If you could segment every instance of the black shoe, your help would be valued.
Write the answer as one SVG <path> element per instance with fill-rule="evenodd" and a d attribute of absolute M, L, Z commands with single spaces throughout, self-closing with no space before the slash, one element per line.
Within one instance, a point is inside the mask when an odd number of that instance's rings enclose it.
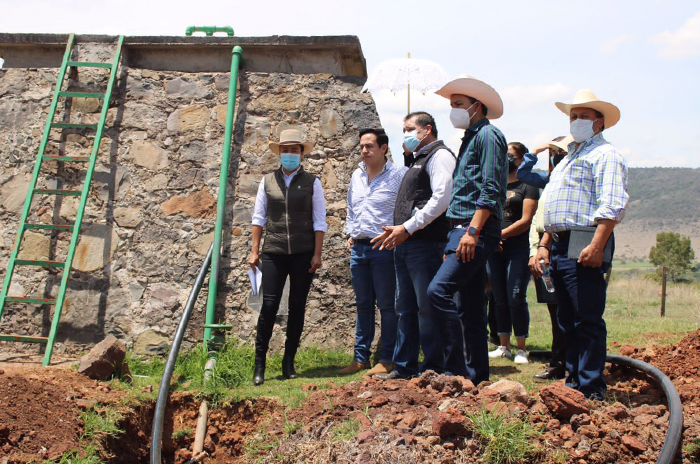
<path fill-rule="evenodd" d="M 561 379 L 565 378 L 566 372 L 564 367 L 557 367 L 555 368 L 548 368 L 543 372 L 534 375 L 533 377 L 535 381 L 547 381 Z"/>
<path fill-rule="evenodd" d="M 264 379 L 265 365 L 262 365 L 256 364 L 254 369 L 254 373 L 253 382 L 254 386 L 258 386 L 263 384 L 264 383 Z"/>
<path fill-rule="evenodd" d="M 282 367 L 283 375 L 286 379 L 294 379 L 298 377 L 298 376 L 294 368 L 294 357 L 283 357 L 282 363 Z"/>

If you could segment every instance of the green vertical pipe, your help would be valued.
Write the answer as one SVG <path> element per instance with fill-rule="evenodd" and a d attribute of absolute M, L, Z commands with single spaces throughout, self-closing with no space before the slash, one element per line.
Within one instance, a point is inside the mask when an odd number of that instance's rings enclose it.
<path fill-rule="evenodd" d="M 225 129 L 223 150 L 220 171 L 220 177 L 217 204 L 217 216 L 213 246 L 213 251 L 209 281 L 204 336 L 204 350 L 207 351 L 207 343 L 212 337 L 212 328 L 206 326 L 214 324 L 216 298 L 217 298 L 221 250 L 223 221 L 224 221 L 229 168 L 232 139 L 238 73 L 242 50 L 240 46 L 235 46 L 232 51 L 231 69 Z"/>
<path fill-rule="evenodd" d="M 12 249 L 0 296 L 0 318 L 2 315 L 14 271 L 15 262 L 18 255 L 25 228 L 32 202 L 34 191 L 42 164 L 42 157 L 45 151 L 50 133 L 51 127 L 56 110 L 61 89 L 66 74 L 67 64 L 70 59 L 72 53 L 75 36 L 72 32 L 69 36 L 62 63 L 58 73 L 57 80 L 47 118 L 44 128 L 42 138 L 35 163 L 30 184 L 19 222 L 17 236 Z"/>

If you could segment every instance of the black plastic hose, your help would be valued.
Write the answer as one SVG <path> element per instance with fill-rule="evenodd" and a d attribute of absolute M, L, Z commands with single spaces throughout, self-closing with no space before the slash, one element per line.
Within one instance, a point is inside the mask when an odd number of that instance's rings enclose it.
<path fill-rule="evenodd" d="M 195 304 L 210 266 L 213 250 L 213 244 L 211 244 L 206 257 L 201 267 L 187 301 L 174 337 L 173 341 L 164 370 L 156 405 L 152 429 L 151 450 L 151 464 L 161 464 L 161 455 L 163 422 L 169 391 L 170 382 L 181 344 Z"/>
<path fill-rule="evenodd" d="M 621 356 L 613 355 L 607 355 L 606 359 L 609 363 L 624 365 L 641 371 L 655 378 L 660 384 L 668 401 L 669 417 L 669 423 L 665 441 L 656 463 L 659 464 L 671 464 L 674 460 L 681 444 L 683 424 L 683 410 L 679 395 L 671 380 L 660 370 L 654 366 L 639 360 Z"/>
<path fill-rule="evenodd" d="M 615 355 L 606 355 L 606 361 L 613 364 L 625 365 L 643 372 L 651 376 L 658 381 L 667 399 L 669 412 L 669 423 L 665 441 L 661 451 L 657 459 L 656 464 L 672 464 L 681 445 L 683 424 L 683 410 L 679 395 L 671 380 L 660 370 L 654 366 L 636 359 Z M 531 357 L 543 358 L 551 357 L 551 351 L 541 350 L 534 350 L 530 352 Z"/>

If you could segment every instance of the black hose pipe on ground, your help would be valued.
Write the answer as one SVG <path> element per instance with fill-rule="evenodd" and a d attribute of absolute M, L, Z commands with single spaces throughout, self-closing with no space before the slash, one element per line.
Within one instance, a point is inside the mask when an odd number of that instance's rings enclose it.
<path fill-rule="evenodd" d="M 681 446 L 683 423 L 683 410 L 679 395 L 671 380 L 660 370 L 654 366 L 636 359 L 615 355 L 606 355 L 606 361 L 612 364 L 622 365 L 633 368 L 651 376 L 659 383 L 667 399 L 669 412 L 669 423 L 665 441 L 661 451 L 657 459 L 656 464 L 672 464 Z M 546 358 L 551 356 L 551 351 L 540 350 L 534 351 L 530 352 L 531 357 L 538 358 Z"/>

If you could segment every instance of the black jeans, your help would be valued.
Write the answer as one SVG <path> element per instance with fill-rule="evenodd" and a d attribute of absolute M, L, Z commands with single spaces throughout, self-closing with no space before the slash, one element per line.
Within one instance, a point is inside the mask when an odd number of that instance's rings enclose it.
<path fill-rule="evenodd" d="M 565 368 L 566 356 L 566 338 L 563 331 L 559 325 L 557 314 L 558 308 L 558 304 L 549 303 L 547 305 L 552 327 L 552 341 L 551 356 L 549 364 L 551 368 Z"/>
<path fill-rule="evenodd" d="M 264 363 L 287 276 L 290 280 L 290 286 L 288 304 L 289 309 L 286 334 L 285 355 L 294 357 L 298 348 L 304 324 L 305 307 L 312 280 L 315 274 L 309 273 L 313 252 L 292 254 L 281 254 L 263 253 L 261 259 L 261 271 L 263 275 L 262 288 L 262 306 L 258 320 L 257 327 L 255 358 L 257 363 Z"/>

